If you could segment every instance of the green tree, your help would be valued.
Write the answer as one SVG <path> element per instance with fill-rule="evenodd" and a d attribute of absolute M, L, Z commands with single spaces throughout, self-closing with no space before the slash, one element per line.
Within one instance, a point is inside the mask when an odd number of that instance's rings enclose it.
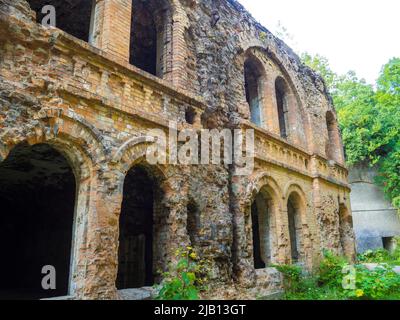
<path fill-rule="evenodd" d="M 318 55 L 313 56 L 307 53 L 302 53 L 301 56 L 302 61 L 308 66 L 319 73 L 323 78 L 328 88 L 331 92 L 335 90 L 335 86 L 338 76 L 331 70 L 328 59 L 322 56 Z"/>
<path fill-rule="evenodd" d="M 377 180 L 383 187 L 386 194 L 397 208 L 400 208 L 400 58 L 393 58 L 383 67 L 375 88 L 367 83 L 363 79 L 359 79 L 355 73 L 351 71 L 344 75 L 339 76 L 332 71 L 326 58 L 319 56 L 312 57 L 308 54 L 303 54 L 302 58 L 305 64 L 317 71 L 324 78 L 333 98 L 334 104 L 337 110 L 348 164 L 352 165 L 363 162 L 378 166 L 380 174 Z"/>
<path fill-rule="evenodd" d="M 379 181 L 383 186 L 386 193 L 393 200 L 393 204 L 400 209 L 400 58 L 392 58 L 383 68 L 380 76 L 377 82 L 376 103 L 379 110 L 379 116 L 377 117 L 375 126 L 381 130 L 381 142 L 375 142 L 379 147 L 377 155 L 377 160 L 380 164 L 380 174 Z"/>

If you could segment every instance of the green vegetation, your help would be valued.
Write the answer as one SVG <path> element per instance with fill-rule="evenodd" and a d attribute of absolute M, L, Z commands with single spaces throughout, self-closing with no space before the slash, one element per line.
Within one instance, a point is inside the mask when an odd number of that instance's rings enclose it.
<path fill-rule="evenodd" d="M 396 247 L 398 248 L 393 252 L 390 252 L 386 250 L 382 249 L 381 249 L 374 251 L 370 250 L 365 252 L 362 254 L 358 255 L 358 261 L 362 262 L 363 263 L 384 263 L 389 265 L 400 266 L 400 247 Z"/>
<path fill-rule="evenodd" d="M 368 270 L 363 264 L 358 264 L 353 267 L 349 265 L 344 258 L 336 256 L 330 252 L 325 252 L 325 256 L 320 265 L 319 270 L 313 274 L 303 274 L 300 267 L 284 265 L 275 267 L 283 274 L 284 282 L 284 299 L 289 300 L 400 300 L 400 275 L 395 273 L 392 267 L 387 264 L 383 264 L 374 270 Z"/>
<path fill-rule="evenodd" d="M 377 166 L 380 174 L 376 182 L 382 186 L 387 197 L 392 201 L 394 206 L 400 209 L 400 58 L 392 58 L 383 68 L 375 86 L 369 85 L 363 79 L 359 79 L 354 72 L 349 72 L 345 75 L 338 75 L 331 70 L 328 60 L 318 55 L 313 57 L 307 54 L 303 54 L 302 59 L 304 63 L 321 74 L 324 79 L 331 94 L 337 111 L 348 163 L 350 165 L 361 163 Z"/>
<path fill-rule="evenodd" d="M 199 300 L 201 291 L 206 290 L 207 275 L 208 275 L 207 261 L 200 261 L 195 251 L 190 247 L 183 250 L 181 249 L 177 250 L 176 255 L 177 261 L 169 265 L 169 272 L 163 273 L 163 281 L 160 287 L 158 288 L 159 292 L 157 300 Z"/>

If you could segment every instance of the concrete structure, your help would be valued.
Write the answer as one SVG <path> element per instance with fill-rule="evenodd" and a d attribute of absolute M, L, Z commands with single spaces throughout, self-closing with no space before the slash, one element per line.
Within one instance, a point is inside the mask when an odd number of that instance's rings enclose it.
<path fill-rule="evenodd" d="M 353 211 L 354 225 L 357 243 L 357 251 L 361 253 L 367 250 L 385 249 L 392 250 L 394 245 L 394 238 L 400 236 L 400 219 L 397 211 L 385 197 L 384 193 L 376 183 L 375 178 L 377 174 L 377 169 L 366 166 L 360 165 L 350 169 L 349 179 L 352 187 L 351 202 Z"/>
<path fill-rule="evenodd" d="M 156 0 L 142 1 L 136 0 L 52 1 L 56 9 L 58 28 L 43 28 L 41 7 L 50 1 L 0 0 L 0 193 L 1 213 L 0 230 L 2 258 L 11 263 L 2 264 L 1 296 L 10 297 L 36 297 L 69 295 L 76 299 L 110 299 L 131 297 L 127 289 L 149 286 L 160 281 L 160 272 L 165 271 L 177 248 L 192 245 L 204 259 L 211 261 L 209 298 L 257 298 L 281 287 L 280 274 L 268 267 L 272 263 L 300 263 L 310 269 L 316 267 L 325 248 L 353 259 L 355 251 L 347 169 L 335 112 L 322 79 L 302 63 L 293 51 L 252 18 L 236 0 Z M 145 156 L 147 148 L 155 144 L 149 130 L 174 131 L 213 129 L 253 129 L 255 133 L 255 168 L 249 176 L 235 176 L 237 165 L 150 165 Z M 57 270 L 57 290 L 44 293 L 40 286 L 42 265 L 54 265 Z"/>

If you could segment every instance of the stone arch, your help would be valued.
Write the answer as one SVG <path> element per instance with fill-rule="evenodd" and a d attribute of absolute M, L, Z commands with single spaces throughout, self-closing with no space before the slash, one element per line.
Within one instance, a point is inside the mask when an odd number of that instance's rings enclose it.
<path fill-rule="evenodd" d="M 311 125 L 311 115 L 306 111 L 303 100 L 300 95 L 301 88 L 296 87 L 293 79 L 296 79 L 297 75 L 290 71 L 285 60 L 276 53 L 270 48 L 265 48 L 259 40 L 253 40 L 246 43 L 242 44 L 243 53 L 238 56 L 240 64 L 249 52 L 256 53 L 258 58 L 263 57 L 275 66 L 271 70 L 271 74 L 265 74 L 265 80 L 264 89 L 267 95 L 263 97 L 265 110 L 264 123 L 268 130 L 280 135 L 279 124 L 279 119 L 276 106 L 275 91 L 275 82 L 278 77 L 283 78 L 288 94 L 288 108 L 289 110 L 287 123 L 288 131 L 288 140 L 291 142 L 301 146 L 306 149 L 312 149 L 312 138 L 313 133 Z M 271 102 L 268 96 L 273 97 Z"/>
<path fill-rule="evenodd" d="M 28 143 L 42 140 L 51 141 L 59 141 L 64 140 L 72 146 L 75 146 L 81 149 L 84 154 L 89 158 L 94 165 L 107 159 L 106 144 L 100 131 L 86 120 L 73 112 L 55 108 L 43 108 L 34 118 L 40 121 L 41 125 L 34 129 L 27 139 Z"/>
<path fill-rule="evenodd" d="M 124 161 L 123 158 L 125 159 L 125 162 L 129 162 L 129 159 L 128 161 L 123 157 L 126 157 L 128 153 L 132 153 L 133 152 L 139 156 L 135 156 L 137 157 L 141 157 L 145 155 L 144 149 L 148 147 L 148 145 L 153 143 L 155 142 L 155 138 L 151 136 L 143 136 L 141 137 L 134 137 L 128 140 L 119 147 L 118 149 L 115 153 L 112 160 L 114 163 L 118 163 L 120 161 Z M 139 148 L 141 152 L 137 153 L 137 150 L 133 151 L 129 149 L 133 149 L 135 148 Z"/>
<path fill-rule="evenodd" d="M 300 262 L 305 264 L 307 261 L 307 252 L 306 251 L 308 235 L 307 212 L 307 201 L 304 193 L 300 186 L 293 184 L 287 188 L 286 195 L 286 209 L 288 221 L 288 236 L 290 247 L 290 253 L 291 261 L 296 263 Z"/>
<path fill-rule="evenodd" d="M 340 239 L 341 251 L 350 261 L 354 261 L 355 257 L 354 231 L 353 230 L 353 219 L 351 214 L 346 205 L 340 203 L 339 210 L 339 233 Z"/>
<path fill-rule="evenodd" d="M 287 61 L 275 50 L 268 48 L 267 54 L 280 70 L 281 74 L 280 76 L 285 80 L 289 94 L 289 115 L 288 119 L 289 135 L 289 141 L 307 148 L 311 150 L 312 148 L 312 142 L 313 132 L 311 124 L 312 122 L 310 113 L 306 110 L 303 99 L 301 98 L 300 93 L 301 88 L 296 86 L 294 80 L 297 76 L 287 65 Z M 290 135 L 290 133 L 296 128 L 295 134 Z"/>
<path fill-rule="evenodd" d="M 145 160 L 148 148 L 155 142 L 155 138 L 151 136 L 143 136 L 141 137 L 134 137 L 128 140 L 124 143 L 115 151 L 111 161 L 116 166 L 118 170 L 121 174 L 126 175 L 131 168 L 137 164 L 142 162 L 146 162 Z M 164 166 L 154 166 L 163 174 L 166 178 L 165 170 Z"/>
<path fill-rule="evenodd" d="M 266 267 L 270 264 L 280 261 L 279 238 L 279 233 L 281 228 L 280 223 L 280 218 L 282 194 L 278 185 L 273 178 L 266 174 L 262 174 L 253 178 L 247 190 L 246 204 L 244 210 L 244 216 L 245 231 L 248 255 L 253 257 L 255 269 L 261 269 Z M 260 250 L 258 254 L 255 250 Z M 259 239 L 257 237 L 258 230 Z M 254 242 L 259 241 L 259 244 Z"/>
<path fill-rule="evenodd" d="M 259 174 L 255 174 L 251 177 L 250 182 L 246 190 L 246 202 L 247 204 L 251 204 L 251 202 L 255 195 L 260 192 L 263 187 L 267 185 L 271 187 L 271 190 L 276 194 L 277 198 L 282 199 L 283 195 L 283 192 L 281 188 L 275 179 L 268 174 L 266 173 L 263 173 Z"/>
<path fill-rule="evenodd" d="M 279 131 L 282 138 L 289 140 L 291 142 L 304 147 L 308 147 L 310 132 L 310 125 L 309 116 L 303 106 L 300 98 L 292 82 L 284 70 L 282 70 L 282 74 L 277 76 L 274 83 L 274 91 L 275 103 L 277 110 L 279 127 Z"/>
<path fill-rule="evenodd" d="M 15 267 L 9 270 L 6 264 L 1 269 L 2 277 L 8 274 L 9 278 L 17 278 L 11 283 L 3 278 L 1 291 L 8 287 L 6 292 L 0 293 L 3 298 L 11 298 L 13 293 L 20 295 L 13 298 L 20 298 L 25 295 L 30 299 L 49 298 L 55 295 L 64 296 L 71 292 L 72 284 L 70 280 L 72 273 L 71 262 L 73 262 L 73 226 L 75 218 L 76 191 L 79 177 L 74 172 L 71 161 L 59 151 L 52 143 L 41 143 L 30 145 L 25 142 L 14 146 L 8 156 L 0 165 L 0 196 L 2 204 L 2 214 L 0 215 L 1 241 L 3 247 L 7 238 L 12 244 L 2 248 L 5 259 L 9 259 Z M 40 287 L 40 269 L 46 265 L 51 265 L 56 268 L 57 280 L 56 288 L 52 291 L 47 291 Z"/>
<path fill-rule="evenodd" d="M 264 114 L 264 103 L 263 99 L 264 91 L 264 86 L 266 79 L 266 73 L 264 67 L 262 63 L 255 55 L 249 51 L 245 54 L 244 67 L 244 84 L 246 101 L 248 105 L 250 112 L 250 118 L 251 122 L 261 127 L 263 126 L 264 122 L 263 116 Z"/>
<path fill-rule="evenodd" d="M 307 196 L 303 189 L 299 184 L 292 181 L 285 186 L 283 193 L 286 200 L 292 193 L 297 193 L 302 203 L 305 207 L 308 205 Z"/>
<path fill-rule="evenodd" d="M 152 285 L 161 280 L 159 270 L 166 271 L 168 261 L 170 232 L 169 225 L 171 207 L 166 198 L 170 189 L 165 172 L 161 167 L 148 164 L 143 156 L 139 152 L 130 162 L 129 167 L 126 163 L 122 165 L 123 172 L 121 174 L 122 181 L 121 185 L 122 195 L 122 202 L 119 217 L 119 226 L 117 232 L 119 236 L 118 259 L 118 269 L 116 283 L 117 289 L 129 289 Z"/>
<path fill-rule="evenodd" d="M 85 179 L 90 175 L 90 170 L 99 162 L 103 161 L 107 158 L 104 146 L 102 142 L 101 133 L 84 120 L 71 114 L 64 114 L 61 109 L 46 108 L 41 110 L 34 118 L 39 121 L 37 126 L 30 128 L 25 135 L 5 136 L 0 143 L 0 154 L 4 159 L 14 147 L 19 144 L 25 142 L 31 145 L 43 143 L 49 144 L 53 146 L 69 160 L 73 164 L 72 167 L 76 171 L 76 175 Z"/>
<path fill-rule="evenodd" d="M 88 236 L 87 232 L 90 210 L 91 192 L 93 172 L 98 163 L 106 158 L 102 143 L 97 140 L 90 128 L 77 120 L 62 114 L 61 110 L 49 109 L 37 116 L 38 125 L 26 131 L 25 135 L 4 136 L 0 147 L 3 161 L 13 148 L 21 143 L 25 143 L 31 146 L 44 144 L 52 147 L 65 157 L 72 169 L 76 180 L 76 190 L 72 244 L 71 264 L 69 290 L 69 295 L 79 295 L 84 286 L 85 279 L 82 277 L 81 266 L 87 258 L 85 254 Z"/>

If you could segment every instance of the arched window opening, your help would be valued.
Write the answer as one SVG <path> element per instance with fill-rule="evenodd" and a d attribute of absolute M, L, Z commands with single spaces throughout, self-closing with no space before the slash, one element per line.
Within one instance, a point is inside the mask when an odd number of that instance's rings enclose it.
<path fill-rule="evenodd" d="M 262 190 L 256 197 L 251 206 L 252 227 L 253 239 L 253 247 L 254 265 L 255 269 L 262 269 L 269 265 L 272 261 L 272 234 L 273 236 L 272 227 L 273 225 L 271 217 L 273 208 L 272 203 L 272 199 L 266 191 Z"/>
<path fill-rule="evenodd" d="M 383 248 L 386 250 L 391 253 L 395 252 L 395 251 L 397 247 L 397 242 L 395 237 L 384 237 L 382 238 Z"/>
<path fill-rule="evenodd" d="M 143 70 L 153 75 L 163 78 L 165 74 L 172 71 L 167 56 L 171 56 L 172 34 L 172 27 L 171 10 L 168 1 L 158 0 L 151 0 L 147 1 L 137 0 L 133 0 L 132 7 L 131 35 L 130 44 L 130 63 Z"/>
<path fill-rule="evenodd" d="M 354 241 L 353 224 L 352 217 L 346 207 L 340 204 L 339 215 L 339 225 L 340 231 L 339 229 L 341 249 L 343 254 L 350 259 L 355 258 L 353 257 L 355 250 Z"/>
<path fill-rule="evenodd" d="M 28 0 L 30 6 L 36 13 L 38 23 L 41 23 L 43 19 L 48 13 L 42 14 L 42 8 L 47 5 L 51 5 L 54 6 L 56 14 L 56 27 L 75 37 L 84 41 L 89 42 L 93 21 L 94 8 L 95 4 L 95 0 L 67 0 L 69 1 L 61 0 Z"/>
<path fill-rule="evenodd" d="M 194 108 L 190 107 L 187 107 L 185 111 L 185 121 L 189 124 L 193 125 L 196 121 L 197 114 Z"/>
<path fill-rule="evenodd" d="M 248 58 L 245 62 L 244 68 L 245 82 L 245 88 L 246 100 L 250 108 L 251 122 L 261 127 L 262 122 L 261 109 L 261 83 L 262 75 L 261 71 L 262 65 L 256 61 L 252 58 Z"/>
<path fill-rule="evenodd" d="M 32 146 L 25 144 L 20 144 L 13 149 L 9 155 L 0 165 L 0 246 L 2 262 L 0 266 L 0 299 L 38 299 L 69 295 L 69 286 L 75 205 L 76 187 L 75 177 L 72 169 L 64 156 L 47 144 L 40 144 Z M 56 290 L 44 290 L 41 285 L 43 277 L 42 270 L 43 266 L 53 266 L 56 271 Z"/>
<path fill-rule="evenodd" d="M 192 247 L 193 246 L 197 245 L 200 228 L 200 210 L 196 203 L 192 200 L 188 203 L 187 208 L 187 232 L 189 236 L 191 243 Z"/>
<path fill-rule="evenodd" d="M 293 193 L 289 198 L 287 205 L 288 219 L 288 225 L 290 242 L 291 254 L 291 258 L 293 263 L 298 263 L 301 259 L 302 232 L 301 212 L 300 211 L 301 209 L 299 196 Z"/>
<path fill-rule="evenodd" d="M 287 89 L 285 81 L 280 77 L 279 76 L 276 80 L 275 84 L 276 98 L 278 113 L 279 120 L 280 134 L 282 138 L 287 139 L 289 134 L 288 127 L 288 102 Z"/>
<path fill-rule="evenodd" d="M 127 173 L 124 184 L 123 199 L 120 220 L 120 224 L 118 264 L 118 274 L 116 283 L 117 289 L 125 289 L 138 288 L 155 285 L 156 279 L 156 273 L 159 269 L 160 260 L 158 257 L 162 254 L 163 248 L 163 243 L 161 239 L 165 240 L 166 236 L 167 217 L 165 209 L 162 204 L 163 193 L 157 180 L 148 167 L 141 165 L 137 165 Z"/>
<path fill-rule="evenodd" d="M 326 124 L 328 132 L 328 140 L 326 143 L 326 154 L 327 158 L 331 160 L 335 160 L 336 159 L 336 155 L 338 142 L 338 138 L 337 133 L 338 129 L 335 118 L 332 112 L 328 111 L 326 114 Z"/>

